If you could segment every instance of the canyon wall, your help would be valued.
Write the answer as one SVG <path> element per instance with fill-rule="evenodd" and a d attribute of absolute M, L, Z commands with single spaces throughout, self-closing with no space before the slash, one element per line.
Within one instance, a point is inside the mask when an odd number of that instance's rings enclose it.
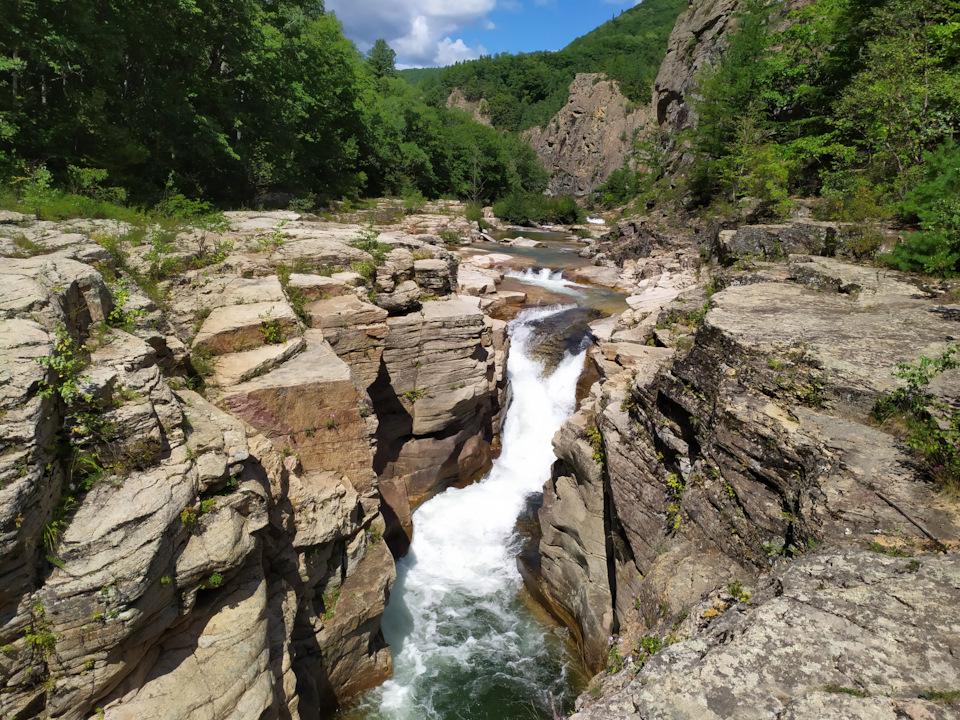
<path fill-rule="evenodd" d="M 164 244 L 140 242 L 135 229 L 107 221 L 40 222 L 6 212 L 0 222 L 0 343 L 4 378 L 0 470 L 0 676 L 2 717 L 122 718 L 203 717 L 311 718 L 391 676 L 391 658 L 379 624 L 395 577 L 394 558 L 409 543 L 411 507 L 452 482 L 469 479 L 484 467 L 499 429 L 507 348 L 504 324 L 484 317 L 478 302 L 457 297 L 457 261 L 433 234 L 412 235 L 396 226 L 373 246 L 357 242 L 361 228 L 320 222 L 288 213 L 230 213 L 228 233 L 215 235 L 199 230 L 176 234 Z M 134 283 L 132 273 L 158 278 L 152 300 Z"/>
<path fill-rule="evenodd" d="M 637 221 L 622 228 L 618 242 L 648 246 L 648 257 L 626 262 L 621 275 L 635 283 L 629 311 L 594 326 L 598 341 L 590 356 L 601 378 L 556 439 L 559 457 L 540 512 L 543 591 L 558 617 L 572 625 L 590 668 L 611 670 L 581 702 L 583 718 L 685 716 L 686 708 L 701 707 L 700 717 L 817 717 L 825 687 L 853 688 L 867 697 L 884 696 L 883 708 L 908 707 L 927 688 L 957 684 L 960 667 L 949 655 L 949 625 L 937 625 L 935 606 L 960 592 L 954 552 L 960 540 L 960 503 L 930 483 L 927 469 L 895 433 L 871 421 L 875 401 L 902 385 L 891 373 L 896 365 L 942 354 L 956 334 L 955 324 L 939 293 L 897 273 L 854 265 L 835 256 L 854 252 L 855 240 L 843 226 L 797 221 L 783 225 L 704 233 L 696 239 L 728 266 L 701 266 L 696 241 L 666 239 Z M 910 648 L 911 658 L 891 661 L 875 647 L 874 632 Z M 937 394 L 952 404 L 959 376 L 951 370 L 938 380 Z M 904 612 L 886 608 L 887 593 L 902 593 Z M 716 668 L 728 662 L 739 668 L 731 678 Z M 779 670 L 756 659 L 783 656 Z M 774 621 L 788 611 L 796 614 L 793 622 Z M 767 253 L 757 247 L 757 237 L 767 239 Z M 788 657 L 804 657 L 799 670 Z M 650 660 L 657 648 L 677 643 Z M 874 675 L 863 668 L 887 667 Z"/>

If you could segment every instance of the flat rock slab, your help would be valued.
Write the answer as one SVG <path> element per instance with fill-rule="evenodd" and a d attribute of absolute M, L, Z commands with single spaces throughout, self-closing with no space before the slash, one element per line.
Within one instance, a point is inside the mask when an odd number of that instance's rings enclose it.
<path fill-rule="evenodd" d="M 480 270 L 463 265 L 461 265 L 458 271 L 457 281 L 459 294 L 474 296 L 486 295 L 496 292 L 496 281 L 495 276 L 485 273 Z"/>
<path fill-rule="evenodd" d="M 921 700 L 923 692 L 960 689 L 960 661 L 956 654 L 960 624 L 960 554 L 899 558 L 851 548 L 801 557 L 766 581 L 747 605 L 739 603 L 711 622 L 702 618 L 708 607 L 699 605 L 679 632 L 694 630 L 693 637 L 662 650 L 620 691 L 605 694 L 601 700 L 573 716 L 579 720 L 668 718 L 696 720 L 783 720 L 819 720 L 823 718 L 955 718 L 959 704 L 943 705 Z M 706 630 L 695 632 L 698 624 L 707 622 Z"/>
<path fill-rule="evenodd" d="M 500 253 L 490 253 L 488 254 L 473 255 L 464 259 L 463 263 L 479 268 L 485 269 L 489 269 L 499 265 L 508 265 L 516 261 L 516 257 L 508 254 Z"/>
<path fill-rule="evenodd" d="M 218 278 L 204 285 L 199 289 L 194 298 L 196 308 L 206 308 L 211 309 L 228 306 L 259 303 L 285 303 L 286 299 L 280 283 L 276 276 L 255 278 Z"/>
<path fill-rule="evenodd" d="M 310 304 L 306 308 L 310 315 L 313 327 L 318 328 L 344 328 L 383 322 L 389 316 L 387 311 L 371 303 L 363 301 L 353 295 L 345 295 L 316 301 Z"/>
<path fill-rule="evenodd" d="M 266 344 L 264 329 L 268 323 L 275 323 L 283 335 L 293 335 L 299 331 L 298 321 L 292 309 L 286 302 L 265 302 L 221 307 L 214 309 L 204 322 L 193 342 L 193 349 L 207 348 L 214 354 L 224 354 L 234 352 L 239 352 Z"/>
<path fill-rule="evenodd" d="M 301 336 L 281 344 L 265 345 L 253 350 L 237 353 L 231 353 L 220 356 L 216 362 L 216 370 L 211 380 L 212 384 L 222 387 L 226 387 L 238 384 L 262 374 L 285 361 L 305 348 L 305 341 Z"/>
<path fill-rule="evenodd" d="M 898 363 L 914 363 L 921 355 L 935 357 L 941 354 L 957 331 L 956 324 L 935 313 L 931 302 L 922 297 L 904 295 L 898 279 L 889 295 L 882 287 L 871 293 L 863 293 L 857 298 L 843 294 L 820 292 L 790 284 L 766 283 L 730 288 L 713 296 L 705 322 L 706 329 L 721 332 L 737 345 L 759 354 L 767 354 L 792 347 L 803 349 L 826 376 L 825 384 L 838 403 L 852 407 L 857 413 L 866 416 L 879 394 L 894 391 L 901 383 L 890 374 Z"/>
<path fill-rule="evenodd" d="M 338 278 L 315 275 L 294 273 L 289 276 L 289 287 L 298 289 L 302 292 L 308 301 L 312 301 L 349 294 L 353 293 L 353 285 Z"/>

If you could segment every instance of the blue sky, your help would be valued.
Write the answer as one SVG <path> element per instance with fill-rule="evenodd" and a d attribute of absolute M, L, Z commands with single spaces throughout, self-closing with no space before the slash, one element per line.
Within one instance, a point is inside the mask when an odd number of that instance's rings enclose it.
<path fill-rule="evenodd" d="M 362 50 L 368 49 L 376 39 L 383 37 L 397 53 L 399 67 L 437 66 L 477 57 L 482 54 L 529 52 L 539 50 L 557 50 L 633 5 L 637 4 L 636 0 L 452 0 L 327 0 L 326 8 L 335 12 L 343 24 L 345 33 Z"/>

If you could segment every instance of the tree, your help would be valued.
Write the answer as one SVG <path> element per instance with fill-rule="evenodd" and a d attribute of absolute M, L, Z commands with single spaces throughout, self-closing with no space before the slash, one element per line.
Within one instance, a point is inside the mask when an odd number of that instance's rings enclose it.
<path fill-rule="evenodd" d="M 381 79 L 385 77 L 395 77 L 397 74 L 395 66 L 396 54 L 394 50 L 389 46 L 385 40 L 381 38 L 376 40 L 367 55 L 366 62 L 368 67 L 376 78 Z"/>

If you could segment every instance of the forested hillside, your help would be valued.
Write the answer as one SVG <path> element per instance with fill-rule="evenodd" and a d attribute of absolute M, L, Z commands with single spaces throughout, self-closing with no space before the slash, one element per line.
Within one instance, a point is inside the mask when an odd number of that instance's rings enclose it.
<path fill-rule="evenodd" d="M 464 114 L 424 104 L 415 90 L 395 76 L 394 68 L 363 57 L 343 34 L 335 16 L 325 11 L 323 0 L 181 0 L 171 3 L 103 3 L 92 0 L 3 0 L 0 27 L 0 172 L 21 178 L 21 184 L 64 184 L 73 176 L 75 187 L 97 177 L 97 184 L 124 188 L 135 202 L 153 202 L 174 191 L 236 205 L 277 191 L 325 200 L 347 196 L 413 193 L 467 197 L 476 193 L 475 177 L 482 175 L 482 200 L 492 200 L 514 190 L 541 190 L 546 180 L 531 150 L 516 139 L 471 122 Z"/>
<path fill-rule="evenodd" d="M 664 55 L 667 39 L 681 10 L 687 5 L 686 0 L 645 0 L 643 2 L 574 41 L 558 52 L 539 52 L 513 55 L 503 54 L 460 63 L 434 72 L 404 71 L 411 82 L 417 82 L 435 107 L 443 104 L 453 88 L 461 88 L 469 101 L 485 100 L 491 122 L 497 129 L 519 131 L 546 123 L 566 103 L 568 86 L 577 73 L 603 73 L 619 82 L 622 93 L 638 103 L 649 103 L 651 86 Z"/>
<path fill-rule="evenodd" d="M 894 217 L 920 228 L 886 260 L 903 269 L 942 273 L 960 272 L 960 150 L 953 140 L 960 129 L 960 1 L 948 0 L 820 0 L 782 19 L 781 4 L 770 5 L 753 0 L 746 3 L 720 63 L 701 72 L 695 107 L 699 122 L 678 138 L 663 138 L 660 146 L 644 143 L 636 149 L 645 172 L 626 170 L 600 191 L 610 205 L 625 202 L 640 190 L 642 203 L 654 204 L 680 196 L 690 205 L 708 208 L 712 217 L 740 218 L 747 207 L 773 217 L 785 217 L 799 197 L 815 199 L 821 217 L 859 222 Z M 668 149 L 683 141 L 692 151 L 692 163 L 682 184 L 666 159 Z"/>

